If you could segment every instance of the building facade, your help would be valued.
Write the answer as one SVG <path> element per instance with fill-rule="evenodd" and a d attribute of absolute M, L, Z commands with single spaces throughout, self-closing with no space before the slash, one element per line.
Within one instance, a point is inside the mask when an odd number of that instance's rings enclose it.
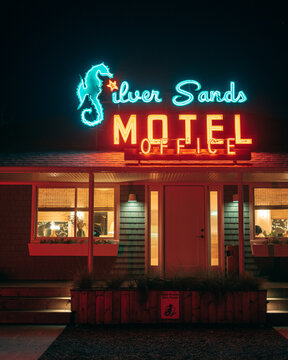
<path fill-rule="evenodd" d="M 141 276 L 145 274 L 165 276 L 211 270 L 251 272 L 257 275 L 266 274 L 285 274 L 288 256 L 288 158 L 287 154 L 251 153 L 251 159 L 163 159 L 125 159 L 124 152 L 81 152 L 4 154 L 0 156 L 0 203 L 1 223 L 0 246 L 0 271 L 10 279 L 19 280 L 71 280 L 79 270 L 88 267 L 99 279 L 111 276 Z"/>

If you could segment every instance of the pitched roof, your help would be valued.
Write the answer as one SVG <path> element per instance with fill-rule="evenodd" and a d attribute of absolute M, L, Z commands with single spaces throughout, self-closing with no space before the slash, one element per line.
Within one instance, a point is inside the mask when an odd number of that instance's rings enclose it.
<path fill-rule="evenodd" d="M 23 169 L 28 168 L 74 168 L 78 170 L 98 168 L 107 169 L 122 169 L 126 167 L 139 167 L 138 161 L 124 161 L 124 152 L 85 152 L 48 152 L 26 153 L 0 153 L 0 170 L 8 171 L 13 168 Z M 288 170 L 288 154 L 284 153 L 251 153 L 251 160 L 241 160 L 237 161 L 225 160 L 208 160 L 204 161 L 198 160 L 187 160 L 183 161 L 177 160 L 156 160 L 152 162 L 146 161 L 141 161 L 141 165 L 148 167 L 159 168 L 159 166 L 167 167 L 187 167 L 191 168 L 206 167 L 230 167 L 260 169 L 269 169 Z"/>
<path fill-rule="evenodd" d="M 124 153 L 116 152 L 39 152 L 35 153 L 12 153 L 0 154 L 0 166 L 3 167 L 77 167 L 115 167 L 124 166 Z"/>

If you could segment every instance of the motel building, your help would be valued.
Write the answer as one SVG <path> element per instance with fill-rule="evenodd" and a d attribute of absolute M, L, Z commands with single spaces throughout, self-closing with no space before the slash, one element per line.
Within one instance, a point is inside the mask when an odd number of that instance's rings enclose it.
<path fill-rule="evenodd" d="M 65 281 L 73 279 L 77 271 L 88 267 L 96 279 L 111 276 L 128 276 L 132 278 L 147 275 L 164 277 L 191 273 L 200 270 L 218 270 L 243 273 L 247 271 L 257 276 L 268 276 L 272 283 L 283 280 L 288 268 L 288 154 L 254 152 L 254 139 L 247 129 L 248 118 L 243 115 L 245 93 L 233 90 L 238 103 L 231 105 L 228 100 L 214 106 L 200 101 L 194 109 L 193 104 L 166 106 L 157 102 L 161 97 L 156 91 L 140 95 L 129 93 L 126 82 L 121 98 L 121 88 L 113 91 L 115 106 L 107 110 L 104 103 L 103 120 L 95 125 L 85 110 L 80 109 L 83 125 L 88 125 L 97 135 L 97 151 L 0 154 L 0 202 L 1 222 L 0 245 L 0 271 L 13 283 Z M 178 86 L 178 97 L 185 97 Z M 130 103 L 123 98 L 130 94 Z"/>

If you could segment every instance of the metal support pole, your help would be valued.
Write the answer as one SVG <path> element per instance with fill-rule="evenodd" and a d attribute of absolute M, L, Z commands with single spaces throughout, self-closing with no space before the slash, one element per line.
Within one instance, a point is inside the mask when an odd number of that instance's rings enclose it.
<path fill-rule="evenodd" d="M 238 222 L 239 242 L 239 274 L 243 274 L 244 272 L 244 235 L 243 206 L 243 192 L 242 175 L 240 172 L 238 175 Z"/>
<path fill-rule="evenodd" d="M 93 238 L 94 226 L 93 222 L 94 208 L 94 175 L 93 173 L 89 173 L 89 220 L 88 241 L 88 270 L 90 274 L 93 274 Z"/>

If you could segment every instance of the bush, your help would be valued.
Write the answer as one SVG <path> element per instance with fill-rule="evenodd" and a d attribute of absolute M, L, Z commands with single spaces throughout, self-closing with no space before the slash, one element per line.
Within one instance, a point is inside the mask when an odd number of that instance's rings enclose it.
<path fill-rule="evenodd" d="M 120 277 L 112 277 L 105 281 L 107 288 L 112 290 L 116 290 L 120 289 L 123 284 L 125 281 L 125 279 Z"/>
<path fill-rule="evenodd" d="M 88 270 L 84 269 L 86 270 L 79 270 L 74 279 L 73 285 L 75 288 L 82 289 L 91 289 L 93 285 L 94 281 L 93 278 L 93 274 L 89 273 Z"/>
<path fill-rule="evenodd" d="M 138 289 L 142 295 L 143 301 L 147 300 L 149 290 L 166 291 L 198 291 L 218 293 L 224 293 L 230 291 L 254 291 L 260 289 L 260 280 L 249 273 L 246 273 L 242 275 L 228 275 L 226 276 L 224 272 L 196 272 L 192 274 L 184 276 L 176 276 L 172 278 L 151 277 L 146 276 L 133 280 L 122 277 L 111 277 L 101 281 L 93 282 L 93 276 L 86 270 L 78 272 L 74 280 L 74 287 L 81 289 L 90 289 L 94 286 L 100 289 L 109 289 L 114 290 L 131 288 Z"/>
<path fill-rule="evenodd" d="M 259 290 L 260 285 L 260 281 L 251 274 L 247 273 L 240 276 L 236 275 L 231 275 L 225 276 L 225 273 L 221 272 L 205 272 L 201 273 L 195 273 L 194 275 L 170 278 L 152 278 L 146 277 L 136 280 L 137 288 L 143 292 L 147 292 L 149 290 L 176 291 L 203 291 L 216 292 L 239 291 Z"/>

